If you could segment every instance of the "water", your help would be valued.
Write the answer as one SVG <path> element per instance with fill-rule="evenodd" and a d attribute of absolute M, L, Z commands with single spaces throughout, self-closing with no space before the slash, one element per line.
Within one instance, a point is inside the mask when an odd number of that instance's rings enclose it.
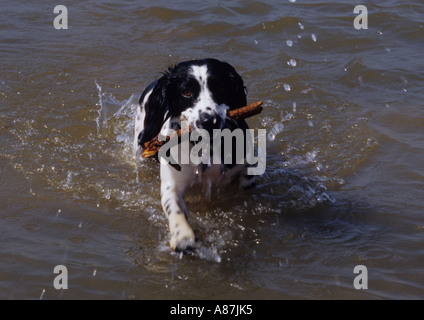
<path fill-rule="evenodd" d="M 424 295 L 424 200 L 423 133 L 424 117 L 423 4 L 419 1 L 367 2 L 369 30 L 356 30 L 353 26 L 355 1 L 289 1 L 189 1 L 184 6 L 166 1 L 145 2 L 121 1 L 75 1 L 68 5 L 69 30 L 55 30 L 53 6 L 50 2 L 10 1 L 2 2 L 0 30 L 0 299 L 152 299 L 229 299 L 316 299 L 422 299 Z M 249 102 L 264 100 L 264 112 L 248 120 L 251 127 L 267 129 L 267 169 L 254 190 L 242 191 L 226 190 L 209 202 L 193 191 L 188 196 L 190 219 L 201 241 L 201 247 L 194 256 L 182 256 L 169 252 L 167 224 L 160 206 L 158 172 L 155 161 L 139 162 L 132 153 L 133 116 L 141 91 L 171 64 L 194 58 L 213 57 L 231 62 L 245 79 Z M 55 265 L 67 266 L 69 290 L 56 290 L 53 286 Z M 368 290 L 356 290 L 353 285 L 355 265 L 368 267 Z"/>

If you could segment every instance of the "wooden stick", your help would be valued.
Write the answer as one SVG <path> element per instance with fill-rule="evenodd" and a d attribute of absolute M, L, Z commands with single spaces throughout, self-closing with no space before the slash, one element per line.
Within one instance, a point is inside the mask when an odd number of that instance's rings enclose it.
<path fill-rule="evenodd" d="M 262 109 L 264 109 L 260 106 L 262 105 L 262 101 L 259 101 L 238 109 L 230 110 L 228 112 L 228 116 L 233 119 L 237 121 L 242 120 L 255 115 L 261 113 Z"/>
<path fill-rule="evenodd" d="M 237 121 L 246 119 L 255 115 L 259 114 L 263 110 L 262 106 L 262 101 L 258 101 L 249 105 L 233 110 L 229 110 L 227 116 Z M 159 150 L 162 145 L 163 145 L 172 138 L 176 136 L 176 135 L 180 137 L 183 134 L 187 132 L 187 130 L 183 131 L 183 133 L 181 129 L 175 132 L 169 136 L 166 137 L 166 141 L 159 140 L 157 136 L 152 139 L 144 144 L 143 148 L 142 157 L 147 158 L 154 156 Z M 189 127 L 188 132 L 190 132 L 194 129 L 191 127 Z"/>

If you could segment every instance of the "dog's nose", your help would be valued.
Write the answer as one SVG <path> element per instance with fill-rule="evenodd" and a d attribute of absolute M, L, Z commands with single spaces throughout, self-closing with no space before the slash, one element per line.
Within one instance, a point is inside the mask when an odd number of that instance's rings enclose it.
<path fill-rule="evenodd" d="M 211 133 L 212 133 L 213 129 L 217 129 L 221 128 L 222 124 L 222 119 L 218 116 L 214 114 L 205 113 L 201 113 L 203 114 L 200 114 L 199 119 L 196 123 L 197 128 L 202 128 L 206 130 Z"/>

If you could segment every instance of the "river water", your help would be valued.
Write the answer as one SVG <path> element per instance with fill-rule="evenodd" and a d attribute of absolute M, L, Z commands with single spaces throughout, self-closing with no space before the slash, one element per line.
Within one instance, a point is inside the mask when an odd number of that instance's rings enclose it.
<path fill-rule="evenodd" d="M 424 4 L 420 1 L 366 1 L 368 29 L 354 28 L 356 1 L 271 0 L 267 1 L 62 1 L 68 10 L 68 29 L 55 30 L 52 1 L 2 0 L 0 16 L 0 299 L 424 299 Z M 267 129 L 267 168 L 254 190 L 243 191 L 228 189 L 211 199 L 195 192 L 188 193 L 189 218 L 201 242 L 201 248 L 191 257 L 169 252 L 167 223 L 160 205 L 158 167 L 154 161 L 138 162 L 132 154 L 133 118 L 141 91 L 171 65 L 184 60 L 211 57 L 230 62 L 242 76 L 248 89 L 248 102 L 263 100 L 264 112 L 248 120 L 250 128 Z M 56 265 L 67 267 L 68 290 L 54 288 Z M 365 273 L 353 273 L 356 265 L 366 266 L 368 289 L 355 289 L 354 280 L 358 276 L 364 284 Z"/>

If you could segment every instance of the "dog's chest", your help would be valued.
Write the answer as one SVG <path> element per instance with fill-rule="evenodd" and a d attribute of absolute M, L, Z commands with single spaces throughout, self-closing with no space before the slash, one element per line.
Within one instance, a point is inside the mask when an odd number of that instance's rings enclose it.
<path fill-rule="evenodd" d="M 222 165 L 218 164 L 213 164 L 209 166 L 196 166 L 195 169 L 196 178 L 195 185 L 200 185 L 203 190 L 207 190 L 211 188 L 218 188 L 227 185 L 244 169 L 244 165 L 237 165 L 231 168 L 223 169 Z"/>

